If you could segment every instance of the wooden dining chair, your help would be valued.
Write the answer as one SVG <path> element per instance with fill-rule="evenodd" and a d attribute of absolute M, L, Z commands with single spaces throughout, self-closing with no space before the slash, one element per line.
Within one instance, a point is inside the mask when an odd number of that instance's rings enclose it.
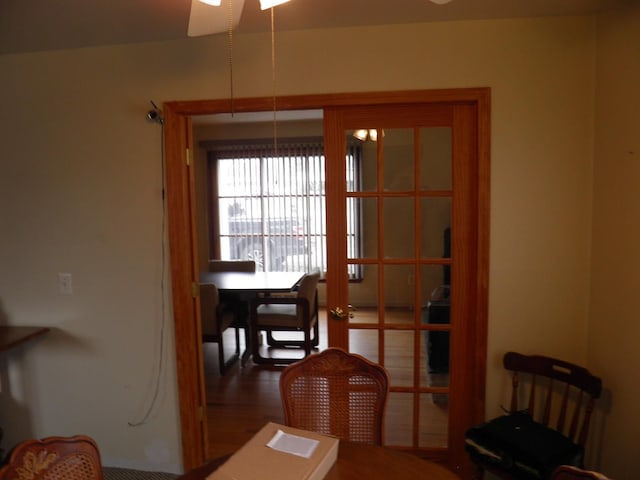
<path fill-rule="evenodd" d="M 244 330 L 245 348 L 249 348 L 250 337 L 248 330 L 249 302 L 254 295 L 249 295 L 237 293 L 219 292 L 219 302 L 225 305 L 226 312 L 234 317 L 226 328 L 233 327 L 236 331 L 236 348 L 239 353 L 239 329 Z M 251 273 L 256 272 L 256 262 L 252 260 L 225 260 L 211 259 L 208 264 L 210 272 L 234 272 Z M 237 360 L 238 356 L 234 354 L 226 363 L 229 365 Z M 216 341 L 215 338 L 218 338 L 216 332 L 210 341 Z M 243 366 L 246 354 L 242 354 Z M 223 344 L 219 342 L 220 350 Z"/>
<path fill-rule="evenodd" d="M 296 347 L 304 349 L 304 356 L 308 356 L 319 343 L 319 316 L 317 287 L 320 277 L 320 271 L 315 271 L 304 275 L 299 284 L 297 292 L 294 296 L 270 296 L 258 297 L 251 300 L 250 319 L 250 330 L 253 361 L 259 364 L 287 364 L 298 361 L 301 357 L 263 357 L 260 353 L 259 331 L 267 331 L 269 347 L 284 348 Z M 277 339 L 273 336 L 273 332 L 302 332 L 304 339 Z"/>
<path fill-rule="evenodd" d="M 553 473 L 551 480 L 611 480 L 603 474 L 594 471 L 581 469 L 573 466 L 564 465 L 557 468 Z"/>
<path fill-rule="evenodd" d="M 333 436 L 352 442 L 382 446 L 385 410 L 389 389 L 389 375 L 384 367 L 356 354 L 352 354 L 338 348 L 328 348 L 316 354 L 311 355 L 286 367 L 281 373 L 279 384 L 286 425 Z"/>
<path fill-rule="evenodd" d="M 44 438 L 40 440 L 34 439 L 25 441 L 17 445 L 12 451 L 5 466 L 0 469 L 0 480 L 103 480 L 101 461 L 98 446 L 92 438 L 82 435 L 77 435 L 70 437 L 62 437 L 56 436 Z"/>
<path fill-rule="evenodd" d="M 587 369 L 562 360 L 540 355 L 525 355 L 509 351 L 503 358 L 504 368 L 511 372 L 511 401 L 508 414 L 469 429 L 466 434 L 466 448 L 477 469 L 475 478 L 481 479 L 485 470 L 503 479 L 550 479 L 553 471 L 560 465 L 583 467 L 584 450 L 589 430 L 590 421 L 595 402 L 602 392 L 601 379 L 591 374 Z M 524 406 L 520 406 L 519 400 L 529 398 Z"/>
<path fill-rule="evenodd" d="M 221 260 L 213 259 L 209 261 L 209 271 L 212 272 L 256 272 L 256 265 L 255 261 L 251 260 Z"/>
<path fill-rule="evenodd" d="M 213 284 L 202 284 L 200 287 L 200 306 L 202 339 L 203 343 L 214 342 L 218 344 L 219 371 L 223 376 L 233 364 L 237 361 L 240 356 L 240 341 L 239 330 L 241 326 L 237 319 L 236 312 L 225 304 L 221 302 L 217 286 Z M 224 332 L 231 327 L 235 330 L 235 352 L 228 358 L 226 358 L 224 343 Z"/>

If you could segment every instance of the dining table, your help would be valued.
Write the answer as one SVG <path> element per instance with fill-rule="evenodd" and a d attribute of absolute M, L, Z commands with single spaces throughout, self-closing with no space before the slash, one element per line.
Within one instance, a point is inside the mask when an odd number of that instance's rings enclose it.
<path fill-rule="evenodd" d="M 266 272 L 262 271 L 250 272 L 222 271 L 215 272 L 200 272 L 199 277 L 200 284 L 215 284 L 219 292 L 246 294 L 260 294 L 285 293 L 293 291 L 306 272 Z"/>
<path fill-rule="evenodd" d="M 439 464 L 419 457 L 410 453 L 387 447 L 360 444 L 344 441 L 340 441 L 336 463 L 331 468 L 323 480 L 388 480 L 414 480 L 418 479 L 439 480 L 460 480 L 460 477 L 450 470 Z M 211 461 L 199 467 L 180 476 L 177 480 L 204 480 L 226 461 L 232 455 L 227 455 Z"/>
<path fill-rule="evenodd" d="M 257 271 L 253 272 L 221 271 L 210 272 L 204 271 L 199 274 L 199 284 L 214 284 L 220 293 L 221 297 L 225 295 L 231 295 L 238 299 L 244 299 L 247 303 L 246 311 L 248 312 L 248 302 L 251 297 L 261 295 L 267 296 L 273 294 L 289 293 L 295 290 L 299 283 L 306 273 L 302 271 L 292 272 L 280 271 L 274 272 Z M 245 349 L 241 356 L 241 365 L 244 366 L 251 355 L 250 334 L 247 333 Z M 249 328 L 249 323 L 247 319 L 245 328 Z"/>

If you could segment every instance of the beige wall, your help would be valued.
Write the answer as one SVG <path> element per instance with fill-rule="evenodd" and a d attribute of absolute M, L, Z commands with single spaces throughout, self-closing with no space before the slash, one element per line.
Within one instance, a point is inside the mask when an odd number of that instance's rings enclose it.
<path fill-rule="evenodd" d="M 148 469 L 179 470 L 181 460 L 169 284 L 162 302 L 161 128 L 144 120 L 151 98 L 157 103 L 171 100 L 226 97 L 229 92 L 225 36 L 171 42 L 19 55 L 0 56 L 0 233 L 0 318 L 17 325 L 47 325 L 55 329 L 47 338 L 3 357 L 3 391 L 0 400 L 0 422 L 6 430 L 5 446 L 26 437 L 83 432 L 98 439 L 106 465 L 129 465 Z M 591 361 L 608 386 L 612 369 L 607 353 L 588 355 L 595 84 L 595 20 L 589 17 L 444 23 L 278 34 L 277 93 L 291 94 L 487 86 L 492 88 L 492 150 L 490 296 L 487 414 L 498 414 L 505 383 L 499 360 L 506 349 L 546 353 L 581 362 Z M 257 82 L 270 68 L 269 35 L 234 36 L 234 92 L 237 97 L 270 96 L 271 82 Z M 601 457 L 610 469 L 620 460 L 616 440 L 625 428 L 616 404 Z M 132 428 L 149 407 L 161 358 L 160 388 L 157 401 L 146 424 Z M 73 273 L 74 293 L 68 297 L 58 294 L 57 272 Z M 633 295 L 619 295 L 615 308 L 633 318 Z M 609 88 L 631 90 L 631 83 L 611 79 Z M 632 178 L 627 176 L 621 196 L 631 194 Z M 628 269 L 630 252 L 615 267 Z M 620 335 L 617 341 L 631 349 L 629 336 Z M 637 403 L 640 393 L 635 390 L 626 402 Z M 616 248 L 598 247 L 604 255 Z M 603 309 L 594 298 L 593 310 Z"/>
<path fill-rule="evenodd" d="M 604 377 L 605 395 L 602 402 L 606 415 L 596 423 L 603 429 L 601 454 L 598 459 L 612 477 L 618 479 L 639 479 L 637 436 L 640 430 L 640 384 L 636 381 L 640 320 L 640 223 L 640 89 L 640 4 L 602 17 L 598 23 L 598 65 L 597 76 L 592 275 L 588 352 L 588 364 Z"/>

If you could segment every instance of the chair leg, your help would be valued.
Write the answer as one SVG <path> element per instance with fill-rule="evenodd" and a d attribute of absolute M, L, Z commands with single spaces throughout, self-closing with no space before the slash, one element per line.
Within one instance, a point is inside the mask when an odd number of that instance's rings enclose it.
<path fill-rule="evenodd" d="M 306 329 L 303 333 L 304 336 L 302 340 L 278 340 L 274 338 L 272 330 L 265 330 L 267 339 L 267 346 L 276 348 L 297 347 L 303 349 L 304 353 L 304 357 L 310 355 L 312 350 L 319 345 L 319 323 L 316 319 L 315 325 L 310 329 Z M 262 357 L 259 353 L 259 348 L 256 344 L 252 349 L 253 361 L 257 364 L 286 364 L 293 363 L 302 359 L 301 357 L 291 358 L 276 358 Z M 257 335 L 252 335 L 252 341 L 257 343 Z"/>
<path fill-rule="evenodd" d="M 252 346 L 250 331 L 248 324 L 244 326 L 245 349 L 241 356 L 241 367 L 244 368 L 248 359 L 252 354 L 252 349 L 251 344 Z"/>
<path fill-rule="evenodd" d="M 314 336 L 312 345 L 313 347 L 317 347 L 319 344 L 319 320 L 316 316 L 316 322 L 313 329 L 314 331 Z"/>
<path fill-rule="evenodd" d="M 239 332 L 240 328 L 239 326 L 235 326 L 234 328 L 235 332 L 235 338 L 236 346 L 235 353 L 238 357 L 240 354 L 240 334 Z"/>
<path fill-rule="evenodd" d="M 259 335 L 259 332 L 254 321 L 252 320 L 250 325 L 251 337 L 251 343 L 253 362 L 257 364 L 277 365 L 281 365 L 293 363 L 301 359 L 299 358 L 280 358 L 264 357 L 260 355 L 259 348 L 260 348 L 258 339 Z M 269 332 L 268 330 L 265 331 Z"/>
<path fill-rule="evenodd" d="M 307 340 L 307 335 L 305 334 L 302 340 L 279 340 L 274 337 L 272 330 L 266 330 L 267 345 L 271 347 L 295 347 L 306 348 Z M 317 315 L 315 315 L 316 321 L 313 327 L 313 337 L 311 337 L 311 348 L 319 346 L 319 320 Z"/>
<path fill-rule="evenodd" d="M 224 347 L 223 336 L 221 332 L 219 335 L 218 348 L 219 366 L 220 374 L 224 376 L 227 370 L 227 366 L 225 362 L 224 353 Z"/>
<path fill-rule="evenodd" d="M 298 346 L 302 347 L 304 344 L 304 340 L 277 340 L 273 335 L 272 331 L 266 331 L 266 337 L 267 345 L 271 347 L 281 347 L 294 346 Z M 313 340 L 313 346 L 317 346 L 319 342 L 316 337 Z"/>
<path fill-rule="evenodd" d="M 218 333 L 218 346 L 219 366 L 220 374 L 224 376 L 231 366 L 237 361 L 240 356 L 239 331 L 237 327 L 235 328 L 236 348 L 234 354 L 227 360 L 225 361 L 224 351 L 224 347 L 223 332 Z"/>
<path fill-rule="evenodd" d="M 272 331 L 268 330 L 266 332 L 266 341 L 268 346 L 272 347 L 283 346 L 283 342 L 281 341 L 276 340 L 273 335 Z"/>
<path fill-rule="evenodd" d="M 310 329 L 305 329 L 304 336 L 304 345 L 305 357 L 310 355 L 311 353 L 312 346 L 311 329 L 309 328 Z"/>
<path fill-rule="evenodd" d="M 259 331 L 257 327 L 257 323 L 253 314 L 249 318 L 249 324 L 250 346 L 252 355 L 254 363 L 263 363 L 260 361 L 262 358 L 259 353 Z"/>

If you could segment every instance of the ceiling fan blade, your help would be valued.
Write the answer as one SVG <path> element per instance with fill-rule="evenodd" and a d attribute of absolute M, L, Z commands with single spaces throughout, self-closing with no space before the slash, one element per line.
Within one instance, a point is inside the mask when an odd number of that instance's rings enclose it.
<path fill-rule="evenodd" d="M 227 1 L 232 1 L 232 24 L 231 28 L 235 28 L 239 23 L 244 4 L 244 0 L 223 0 L 222 5 L 217 7 L 204 4 L 198 0 L 192 0 L 190 14 L 188 29 L 188 36 L 193 37 L 213 34 L 225 32 L 229 31 L 228 6 Z"/>

